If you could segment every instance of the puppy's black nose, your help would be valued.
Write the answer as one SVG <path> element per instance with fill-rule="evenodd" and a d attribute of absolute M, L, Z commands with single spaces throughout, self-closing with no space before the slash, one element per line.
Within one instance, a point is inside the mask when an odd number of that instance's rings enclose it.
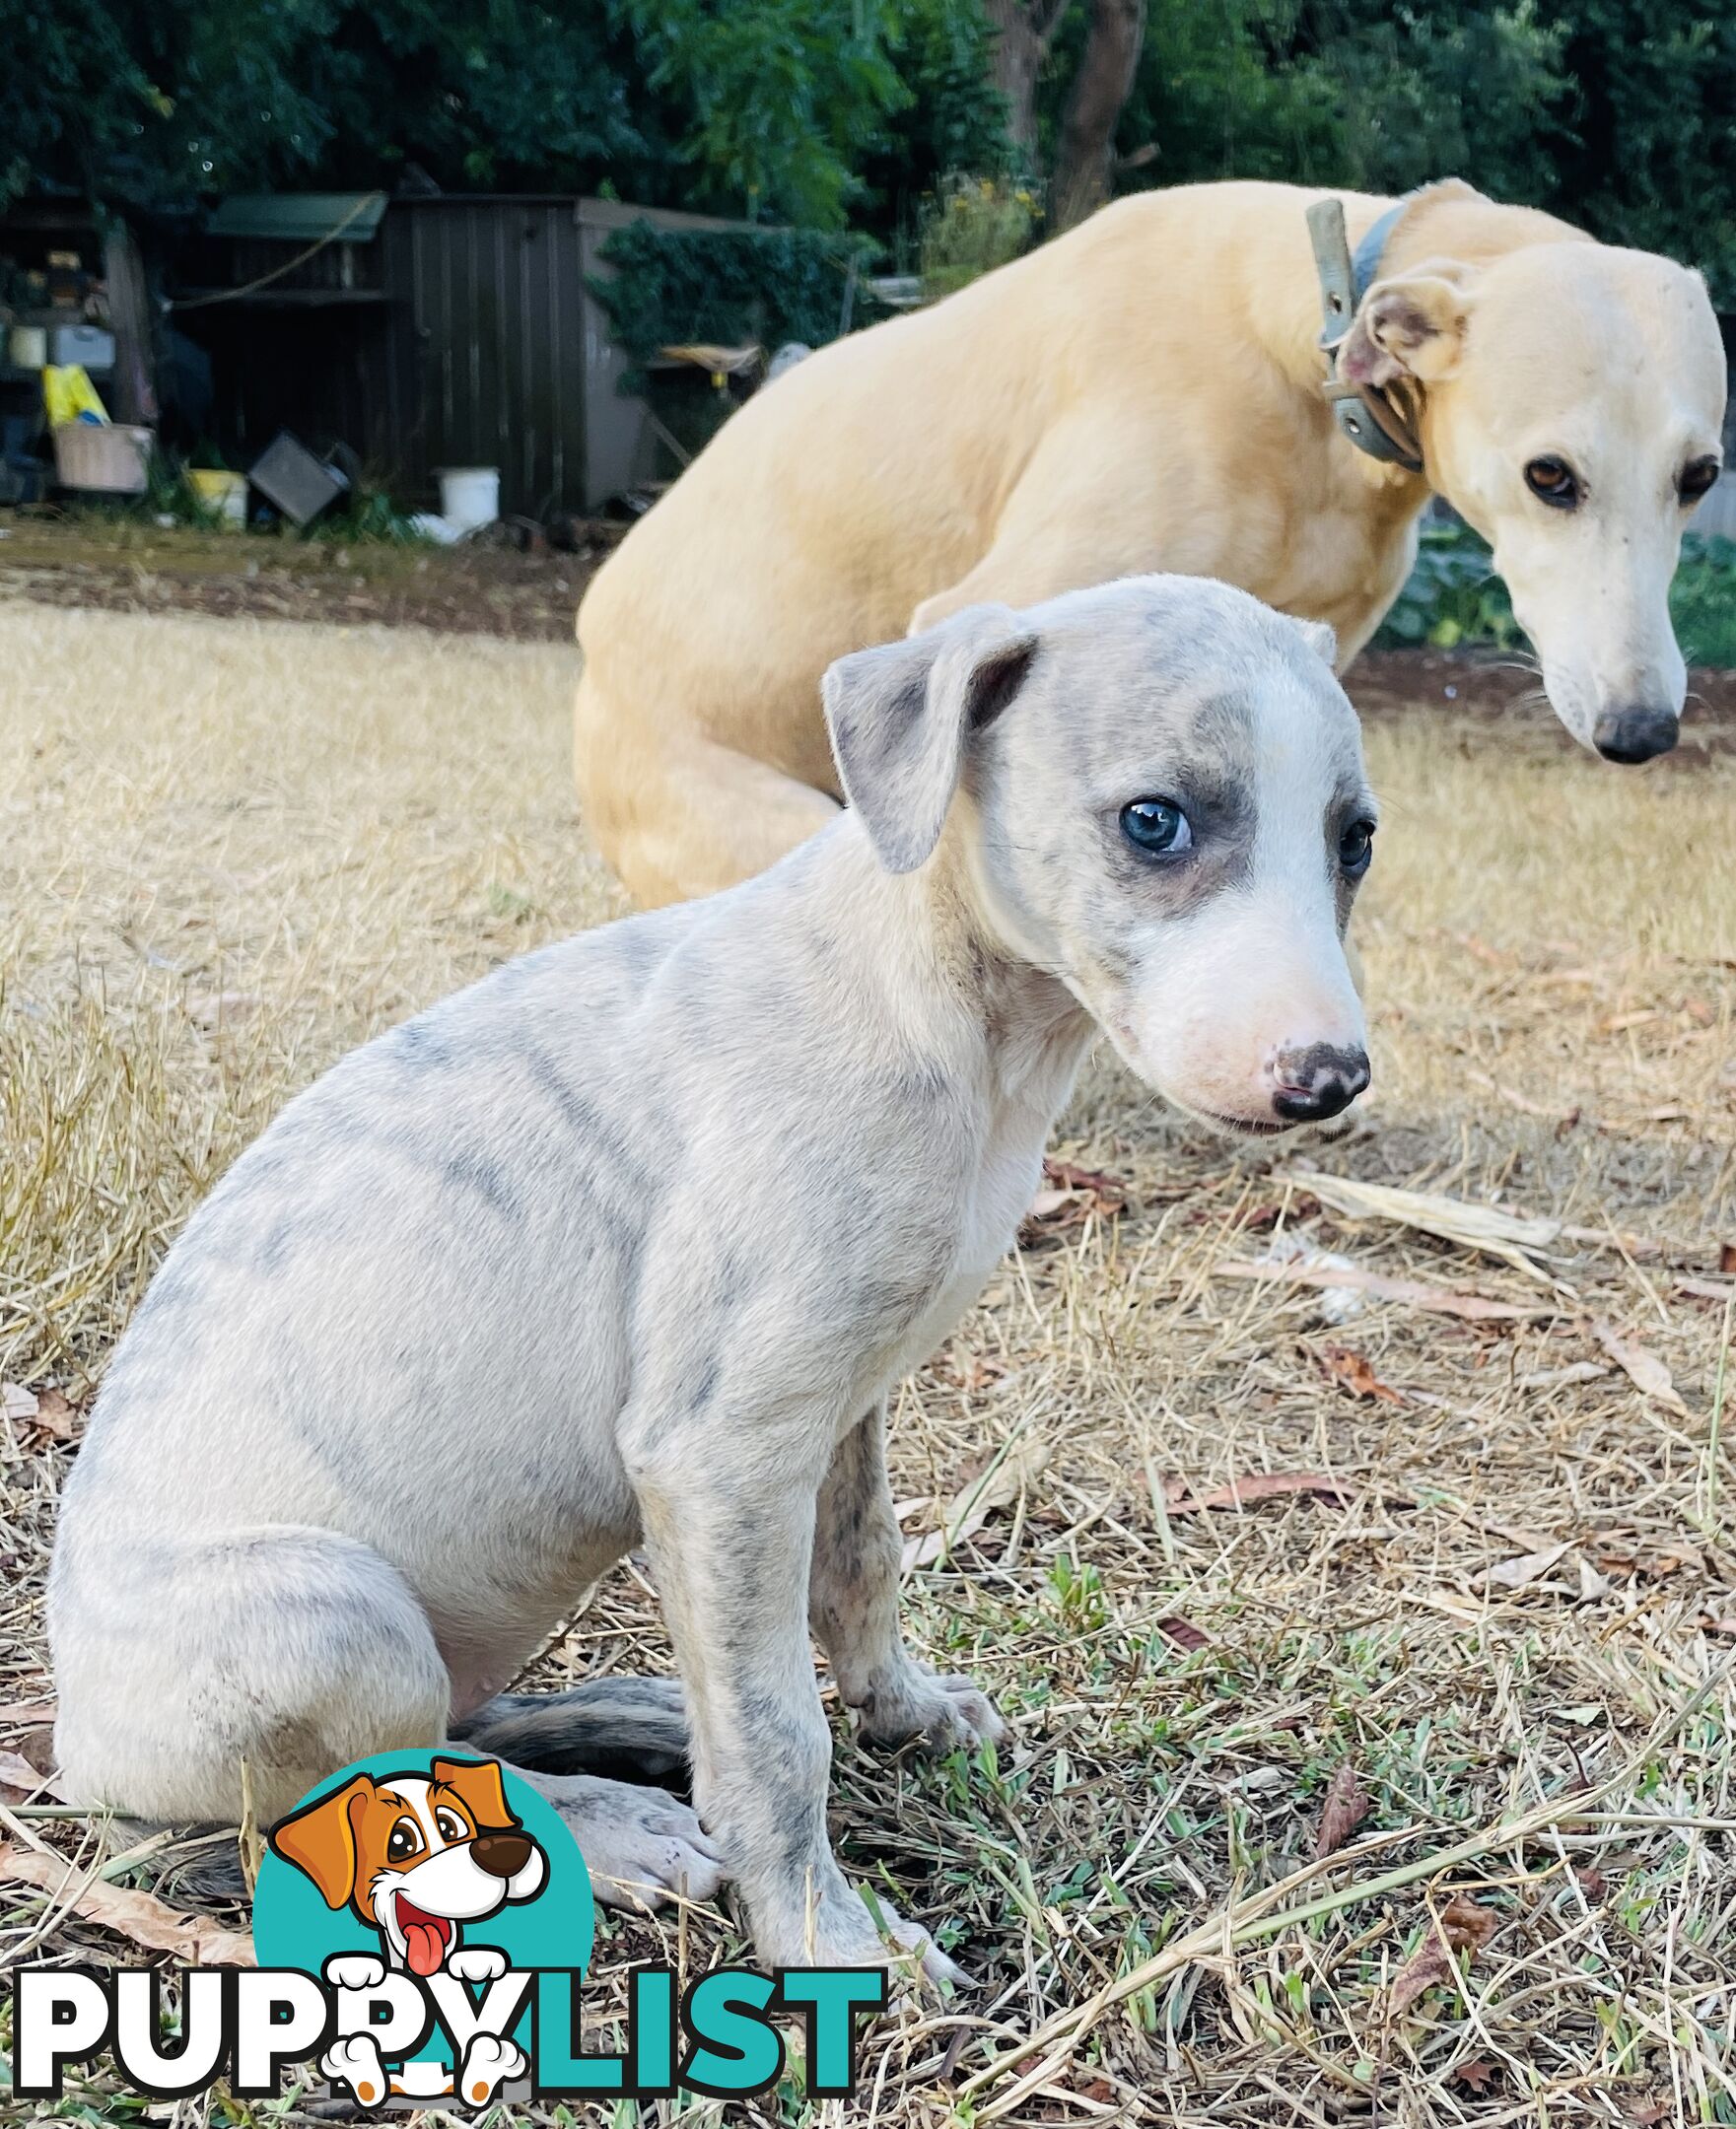
<path fill-rule="evenodd" d="M 488 1874 L 504 1880 L 515 1877 L 529 1860 L 532 1844 L 529 1838 L 521 1831 L 479 1833 L 471 1843 L 472 1856 L 479 1867 Z"/>
<path fill-rule="evenodd" d="M 1281 1053 L 1276 1061 L 1273 1108 L 1279 1116 L 1291 1123 L 1320 1121 L 1337 1116 L 1369 1085 L 1371 1073 L 1365 1051 L 1318 1044 L 1307 1049 Z"/>
<path fill-rule="evenodd" d="M 1625 765 L 1636 765 L 1672 750 L 1679 740 L 1679 719 L 1673 711 L 1643 706 L 1632 706 L 1620 710 L 1607 712 L 1597 721 L 1593 736 L 1597 751 L 1609 761 Z"/>

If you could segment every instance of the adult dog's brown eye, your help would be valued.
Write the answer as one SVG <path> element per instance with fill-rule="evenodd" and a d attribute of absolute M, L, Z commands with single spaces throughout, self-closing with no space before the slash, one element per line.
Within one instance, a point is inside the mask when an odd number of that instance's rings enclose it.
<path fill-rule="evenodd" d="M 401 1862 L 417 1852 L 423 1845 L 420 1830 L 411 1819 L 401 1818 L 394 1824 L 389 1835 L 386 1848 L 387 1859 L 393 1862 Z"/>
<path fill-rule="evenodd" d="M 1525 479 L 1532 492 L 1544 503 L 1553 508 L 1572 510 L 1579 504 L 1581 491 L 1577 477 L 1569 466 L 1558 457 L 1547 455 L 1531 460 L 1525 467 Z"/>
<path fill-rule="evenodd" d="M 1720 477 L 1721 464 L 1715 457 L 1705 456 L 1691 462 L 1683 469 L 1678 486 L 1678 491 L 1683 504 L 1692 504 L 1704 497 Z"/>

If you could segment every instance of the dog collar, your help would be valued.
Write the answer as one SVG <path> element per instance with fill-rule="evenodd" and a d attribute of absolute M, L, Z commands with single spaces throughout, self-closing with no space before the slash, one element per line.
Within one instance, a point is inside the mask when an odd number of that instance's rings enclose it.
<path fill-rule="evenodd" d="M 1352 255 L 1341 198 L 1320 198 L 1306 212 L 1322 299 L 1323 324 L 1319 342 L 1327 363 L 1324 390 L 1338 429 L 1356 448 L 1380 462 L 1396 464 L 1415 474 L 1424 470 L 1414 406 L 1385 389 L 1339 377 L 1338 354 L 1364 297 L 1377 276 L 1387 238 L 1410 202 L 1408 195 L 1380 215 Z"/>

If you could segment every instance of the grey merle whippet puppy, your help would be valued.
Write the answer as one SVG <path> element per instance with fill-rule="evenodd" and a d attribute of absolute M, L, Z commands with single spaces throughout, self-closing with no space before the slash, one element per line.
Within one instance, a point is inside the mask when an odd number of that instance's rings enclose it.
<path fill-rule="evenodd" d="M 810 1656 L 810 1628 L 868 1738 L 971 1745 L 1003 1730 L 983 1693 L 913 1659 L 897 1624 L 899 1545 L 884 1458 L 884 1398 L 974 1303 L 1034 1195 L 1046 1136 L 1099 1029 L 1145 1081 L 1232 1133 L 1263 1133 L 1341 1111 L 1367 1082 L 1364 1022 L 1341 943 L 1374 825 L 1354 715 L 1330 670 L 1331 637 L 1211 582 L 1146 576 L 1015 610 L 979 606 L 914 638 L 841 658 L 823 696 L 850 810 L 764 874 L 708 900 L 627 920 L 521 959 L 350 1056 L 295 1101 L 230 1171 L 172 1251 L 113 1359 L 65 1497 L 50 1595 L 66 1791 L 154 1821 L 234 1821 L 246 1773 L 262 1820 L 352 1758 L 453 1739 L 521 1766 L 569 1819 L 606 1897 L 738 1885 L 766 1962 L 945 1961 L 920 1928 L 892 1917 L 890 1949 L 835 1863 L 825 1829 L 830 1742 Z M 647 1545 L 681 1681 L 602 1682 L 539 1701 L 502 1689 L 612 1560 Z M 599 1757 L 691 1765 L 695 1807 L 595 1773 Z"/>

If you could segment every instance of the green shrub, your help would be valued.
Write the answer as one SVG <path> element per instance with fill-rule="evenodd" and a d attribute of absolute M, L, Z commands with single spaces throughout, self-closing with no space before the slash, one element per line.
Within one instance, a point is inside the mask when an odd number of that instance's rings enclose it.
<path fill-rule="evenodd" d="M 591 288 L 611 319 L 613 337 L 630 359 L 620 389 L 635 394 L 645 391 L 649 367 L 663 346 L 699 343 L 740 344 L 751 340 L 771 351 L 791 340 L 816 347 L 838 337 L 845 326 L 845 299 L 854 271 L 860 274 L 876 247 L 866 238 L 796 229 L 699 231 L 660 229 L 643 219 L 611 235 L 600 250 L 614 273 L 592 278 Z M 863 306 L 852 307 L 859 322 Z"/>
<path fill-rule="evenodd" d="M 1524 640 L 1513 618 L 1506 588 L 1494 572 L 1490 549 L 1464 525 L 1426 526 L 1422 534 L 1416 566 L 1374 640 L 1379 648 L 1475 645 L 1510 648 Z"/>
<path fill-rule="evenodd" d="M 954 175 L 946 178 L 922 215 L 919 231 L 919 270 L 926 302 L 937 301 L 1021 254 L 1029 246 L 1041 216 L 1033 191 L 1007 178 Z"/>
<path fill-rule="evenodd" d="M 1423 533 L 1416 567 L 1374 640 L 1377 648 L 1434 647 L 1510 649 L 1525 643 L 1488 547 L 1467 526 L 1428 526 Z M 1682 560 L 1670 595 L 1671 612 L 1683 653 L 1691 664 L 1736 667 L 1736 542 L 1688 534 L 1684 541 Z"/>

